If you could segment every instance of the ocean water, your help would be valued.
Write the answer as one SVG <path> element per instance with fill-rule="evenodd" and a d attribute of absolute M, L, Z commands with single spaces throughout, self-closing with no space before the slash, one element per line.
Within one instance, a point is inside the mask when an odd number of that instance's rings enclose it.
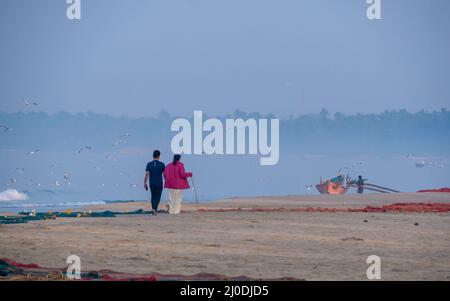
<path fill-rule="evenodd" d="M 355 179 L 360 173 L 372 183 L 406 192 L 412 192 L 422 189 L 446 187 L 450 186 L 450 159 L 446 157 L 415 158 L 400 156 L 331 156 L 316 154 L 283 155 L 276 166 L 259 166 L 259 158 L 247 156 L 185 156 L 183 160 L 188 171 L 193 171 L 199 202 L 236 197 L 308 194 L 306 185 L 313 185 L 324 179 L 336 176 L 339 170 Z M 16 189 L 27 194 L 29 199 L 21 201 L 0 201 L 0 212 L 39 211 L 74 209 L 91 205 L 99 205 L 116 202 L 149 200 L 150 196 L 143 188 L 143 179 L 146 159 L 134 156 L 122 157 L 120 163 L 103 164 L 101 171 L 91 168 L 100 164 L 96 154 L 91 154 L 82 163 L 71 161 L 62 154 L 52 154 L 52 160 L 57 162 L 57 168 L 53 167 L 34 165 L 31 171 L 26 170 L 21 174 L 15 174 L 16 183 L 8 183 L 8 177 L 4 174 L 2 179 L 5 184 L 0 189 Z M 194 191 L 190 189 L 183 192 L 183 201 L 188 202 L 195 201 Z M 10 174 L 14 175 L 15 165 L 5 160 L 3 166 L 10 169 Z M 70 182 L 66 183 L 63 177 L 65 173 L 70 173 Z M 163 191 L 162 202 L 168 201 L 167 191 Z M 419 161 L 426 161 L 426 166 L 416 166 Z M 319 194 L 313 187 L 312 194 Z M 348 193 L 355 193 L 353 189 Z"/>

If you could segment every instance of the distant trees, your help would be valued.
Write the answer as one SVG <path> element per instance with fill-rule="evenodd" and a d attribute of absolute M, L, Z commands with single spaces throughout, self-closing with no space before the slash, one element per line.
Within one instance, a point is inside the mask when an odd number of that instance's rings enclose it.
<path fill-rule="evenodd" d="M 433 112 L 422 111 L 411 113 L 405 110 L 393 111 L 386 111 L 376 114 L 358 114 L 348 115 L 338 112 L 332 115 L 325 109 L 316 114 L 308 114 L 297 116 L 292 115 L 280 121 L 280 152 L 333 152 L 338 153 L 361 152 L 419 152 L 450 153 L 450 112 L 445 108 Z M 173 134 L 170 130 L 170 124 L 174 118 L 166 111 L 161 111 L 157 116 L 145 118 L 114 117 L 90 112 L 73 115 L 63 112 L 50 115 L 42 112 L 20 113 L 0 113 L 0 124 L 13 128 L 14 132 L 0 133 L 0 148 L 34 148 L 77 149 L 81 145 L 96 145 L 101 149 L 108 149 L 117 137 L 124 132 L 131 133 L 129 145 L 147 147 L 154 145 L 169 145 Z M 249 119 L 274 118 L 272 114 L 264 115 L 256 112 L 250 113 L 237 110 L 232 114 L 212 116 L 220 119 L 235 118 Z"/>

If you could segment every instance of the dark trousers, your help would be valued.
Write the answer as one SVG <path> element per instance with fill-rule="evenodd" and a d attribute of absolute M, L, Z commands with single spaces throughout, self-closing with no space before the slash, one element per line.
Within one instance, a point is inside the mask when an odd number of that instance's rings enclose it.
<path fill-rule="evenodd" d="M 358 185 L 357 193 L 360 194 L 362 194 L 364 190 L 364 185 Z"/>
<path fill-rule="evenodd" d="M 152 209 L 157 210 L 159 205 L 163 189 L 163 187 L 159 185 L 150 185 L 151 195 L 151 201 Z"/>

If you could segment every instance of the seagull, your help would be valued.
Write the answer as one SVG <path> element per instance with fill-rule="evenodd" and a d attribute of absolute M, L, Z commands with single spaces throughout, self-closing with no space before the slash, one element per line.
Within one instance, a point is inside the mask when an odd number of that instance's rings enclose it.
<path fill-rule="evenodd" d="M 346 166 L 344 167 L 343 167 L 338 170 L 338 174 L 342 174 L 340 173 L 344 170 L 346 170 L 350 169 Z"/>
<path fill-rule="evenodd" d="M 16 168 L 16 170 L 15 168 L 16 172 L 18 172 L 22 174 L 23 172 L 24 174 L 25 168 Z"/>
<path fill-rule="evenodd" d="M 138 185 L 136 184 L 130 184 L 130 186 L 134 189 L 136 189 Z"/>
<path fill-rule="evenodd" d="M 105 158 L 108 159 L 109 159 L 115 162 L 116 163 L 120 162 L 118 160 L 118 159 L 113 157 L 109 155 L 105 155 Z"/>
<path fill-rule="evenodd" d="M 114 143 L 113 146 L 117 146 L 119 145 L 126 144 L 129 142 L 125 139 L 120 139 Z"/>
<path fill-rule="evenodd" d="M 38 106 L 38 103 L 36 102 L 25 100 L 24 101 L 25 106 L 30 106 L 30 105 L 34 106 Z"/>
<path fill-rule="evenodd" d="M 364 162 L 358 161 L 354 163 L 353 163 L 352 168 L 353 170 L 356 166 L 360 165 L 364 164 L 362 163 Z"/>
<path fill-rule="evenodd" d="M 423 161 L 417 161 L 415 164 L 417 168 L 421 168 L 425 167 L 426 163 L 426 162 L 422 160 Z"/>
<path fill-rule="evenodd" d="M 90 146 L 85 146 L 81 148 L 80 148 L 78 152 L 79 155 L 83 150 L 87 149 L 85 150 L 90 150 L 93 148 Z"/>
<path fill-rule="evenodd" d="M 351 169 L 353 170 L 359 166 L 363 165 L 363 162 L 359 161 L 355 162 L 351 165 L 351 168 L 350 166 L 346 166 L 342 167 L 338 170 L 338 174 L 339 174 L 345 170 L 349 170 Z"/>
<path fill-rule="evenodd" d="M 66 183 L 66 184 L 70 185 L 70 177 L 68 173 L 65 173 L 64 176 L 64 180 Z"/>
<path fill-rule="evenodd" d="M 6 132 L 13 131 L 13 129 L 8 127 L 4 125 L 0 125 L 0 129 L 2 132 Z"/>
<path fill-rule="evenodd" d="M 433 166 L 431 167 L 444 168 L 444 165 L 439 163 L 433 162 L 428 162 L 428 165 Z"/>
<path fill-rule="evenodd" d="M 128 142 L 127 138 L 131 136 L 132 135 L 127 132 L 123 134 L 122 133 L 119 137 L 119 140 L 115 142 L 114 142 L 113 146 L 119 146 L 117 145 L 127 144 Z"/>
<path fill-rule="evenodd" d="M 29 155 L 33 155 L 39 152 L 41 150 L 37 149 L 36 150 L 28 152 L 27 154 Z"/>

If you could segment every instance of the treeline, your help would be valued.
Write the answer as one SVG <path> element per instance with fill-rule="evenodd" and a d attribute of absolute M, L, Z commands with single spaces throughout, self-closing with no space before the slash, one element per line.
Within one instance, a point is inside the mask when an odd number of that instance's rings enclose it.
<path fill-rule="evenodd" d="M 324 108 L 320 113 L 294 116 L 280 120 L 280 128 L 281 152 L 316 153 L 327 154 L 338 153 L 419 153 L 448 154 L 450 150 L 450 111 L 443 109 L 431 112 L 423 111 L 412 113 L 405 110 L 391 111 L 375 114 L 362 114 L 346 115 L 342 113 L 331 114 Z M 170 124 L 175 117 L 165 111 L 161 111 L 156 117 L 140 118 L 116 117 L 89 112 L 85 113 L 71 114 L 64 112 L 49 114 L 41 112 L 19 113 L 0 113 L 0 124 L 13 130 L 0 132 L 0 148 L 28 149 L 35 148 L 57 150 L 69 150 L 86 145 L 95 145 L 97 149 L 108 150 L 126 133 L 130 134 L 128 144 L 137 147 L 151 147 L 155 145 L 169 145 L 173 134 L 170 130 Z M 220 116 L 205 116 L 205 118 L 216 117 L 220 119 L 277 118 L 273 115 L 264 115 L 257 113 L 248 113 L 237 110 L 231 114 Z"/>

